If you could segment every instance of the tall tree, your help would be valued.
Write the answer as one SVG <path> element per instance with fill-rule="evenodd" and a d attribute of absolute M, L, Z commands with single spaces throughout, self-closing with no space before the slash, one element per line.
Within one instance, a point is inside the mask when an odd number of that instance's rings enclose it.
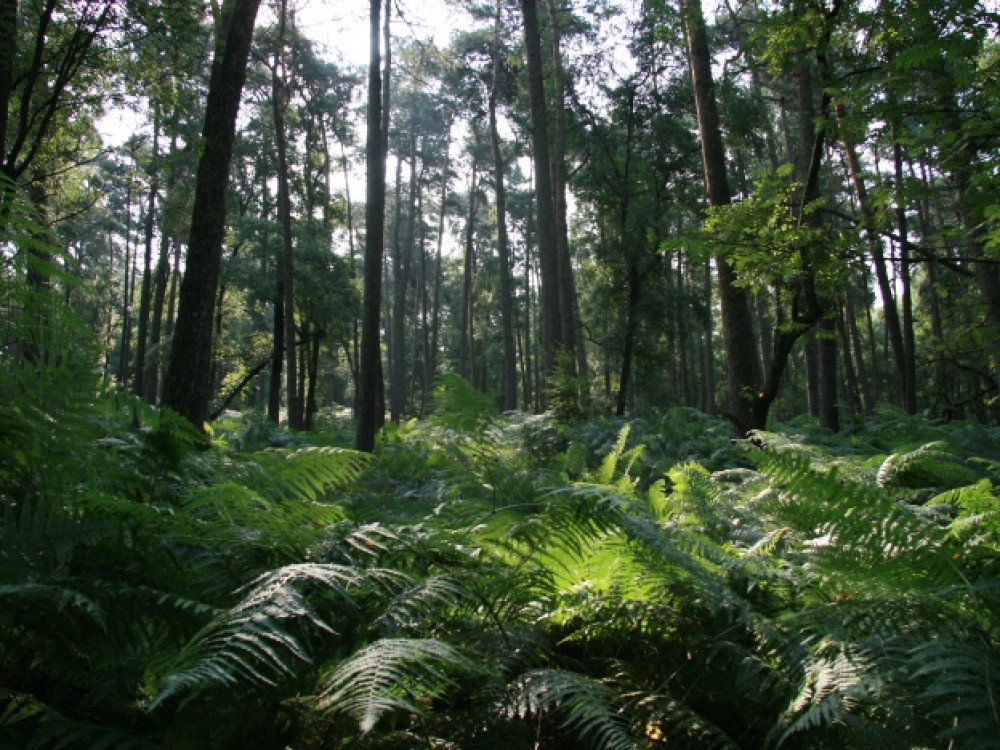
<path fill-rule="evenodd" d="M 212 317 L 219 277 L 226 219 L 226 194 L 236 123 L 256 17 L 261 0 L 224 0 L 216 29 L 216 51 L 210 79 L 201 152 L 197 173 L 185 275 L 181 287 L 169 364 L 165 378 L 163 403 L 199 426 L 207 419 L 211 396 Z"/>
<path fill-rule="evenodd" d="M 547 105 L 545 94 L 537 4 L 535 0 L 521 0 L 528 78 L 528 89 L 531 123 L 531 138 L 534 166 L 537 239 L 541 287 L 540 291 L 543 368 L 548 378 L 554 372 L 557 353 L 563 350 L 560 298 L 558 252 L 555 227 Z"/>
<path fill-rule="evenodd" d="M 303 402 L 298 388 L 294 280 L 295 257 L 291 210 L 289 166 L 286 115 L 290 97 L 290 85 L 287 77 L 289 68 L 286 62 L 286 28 L 288 21 L 287 0 L 280 0 L 278 11 L 278 24 L 275 57 L 271 70 L 272 96 L 271 96 L 277 166 L 277 207 L 282 240 L 281 287 L 281 302 L 283 314 L 287 420 L 290 428 L 303 429 Z"/>
<path fill-rule="evenodd" d="M 513 287 L 510 264 L 510 253 L 508 236 L 505 179 L 505 163 L 498 126 L 497 110 L 502 82 L 501 35 L 501 1 L 497 0 L 495 8 L 494 31 L 491 47 L 491 78 L 488 102 L 488 112 L 494 172 L 497 248 L 500 270 L 500 285 L 503 407 L 505 411 L 517 408 L 517 386 L 516 357 L 513 326 Z"/>
<path fill-rule="evenodd" d="M 559 280 L 561 335 L 564 347 L 576 367 L 584 402 L 589 400 L 587 389 L 588 373 L 586 352 L 578 333 L 577 319 L 579 314 L 575 280 L 568 239 L 567 210 L 566 140 L 565 107 L 566 88 L 561 39 L 560 16 L 557 0 L 546 0 L 552 53 L 552 143 L 551 162 L 554 217 Z"/>
<path fill-rule="evenodd" d="M 356 449 L 369 452 L 374 450 L 376 436 L 385 421 L 384 390 L 380 338 L 380 326 L 385 204 L 385 145 L 383 127 L 380 33 L 381 0 L 370 0 L 370 52 L 368 82 L 366 168 L 366 228 L 365 233 L 362 324 L 357 403 L 357 428 L 355 441 Z"/>
<path fill-rule="evenodd" d="M 725 257 L 717 254 L 715 260 L 718 278 L 727 366 L 727 398 L 729 415 L 738 433 L 742 435 L 751 429 L 761 429 L 765 426 L 754 408 L 755 399 L 760 391 L 761 377 L 750 308 L 745 290 L 737 286 L 735 273 Z M 713 207 L 729 205 L 731 199 L 724 146 L 722 140 L 712 70 L 712 63 L 700 0 L 685 0 L 683 7 L 688 43 L 689 61 L 695 97 L 699 129 L 701 135 L 705 182 L 709 203 Z"/>

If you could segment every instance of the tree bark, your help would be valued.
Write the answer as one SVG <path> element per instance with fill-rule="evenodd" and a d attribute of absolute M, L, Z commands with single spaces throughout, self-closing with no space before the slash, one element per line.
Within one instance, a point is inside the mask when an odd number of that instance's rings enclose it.
<path fill-rule="evenodd" d="M 153 139 L 150 172 L 150 182 L 144 231 L 144 251 L 143 274 L 141 283 L 139 316 L 136 347 L 135 371 L 133 385 L 134 392 L 141 397 L 146 398 L 147 392 L 145 387 L 148 377 L 147 363 L 146 359 L 149 327 L 151 315 L 153 274 L 152 257 L 156 223 L 155 218 L 159 171 L 159 141 L 160 131 L 158 114 L 155 114 L 153 124 Z"/>
<path fill-rule="evenodd" d="M 164 404 L 200 427 L 207 419 L 211 394 L 212 314 L 219 277 L 226 219 L 225 195 L 229 174 L 236 122 L 256 16 L 260 0 L 226 0 L 223 6 L 224 22 L 218 32 L 222 40 L 213 63 L 207 102 L 201 155 L 197 172 L 186 272 L 181 286 L 178 312 L 169 365 L 165 379 Z"/>
<path fill-rule="evenodd" d="M 565 158 L 565 87 L 561 48 L 561 34 L 556 0 L 547 0 L 547 4 L 552 52 L 552 70 L 553 90 L 552 94 L 553 136 L 551 157 L 553 204 L 559 279 L 561 334 L 565 350 L 573 362 L 576 369 L 580 397 L 583 402 L 589 402 L 588 371 L 586 352 L 578 332 L 577 320 L 579 316 L 575 282 L 568 240 L 566 191 L 567 185 Z"/>
<path fill-rule="evenodd" d="M 10 176 L 6 169 L 7 159 L 7 146 L 10 105 L 14 84 L 14 64 L 17 57 L 17 38 L 18 0 L 0 0 L 0 167 Z M 4 198 L 0 196 L 0 204 Z"/>
<path fill-rule="evenodd" d="M 381 58 L 379 41 L 381 0 L 370 0 L 370 53 L 368 83 L 366 170 L 367 174 L 362 326 L 359 366 L 356 449 L 368 452 L 374 451 L 376 434 L 385 424 L 384 390 L 380 338 L 380 324 L 385 204 L 385 143 L 383 138 L 382 83 L 380 75 Z"/>
<path fill-rule="evenodd" d="M 540 280 L 542 347 L 543 369 L 546 377 L 550 377 L 554 371 L 557 353 L 563 349 L 559 280 L 559 269 L 553 200 L 551 159 L 549 149 L 548 120 L 544 87 L 540 37 L 536 0 L 521 0 L 527 62 L 532 146 L 534 169 Z"/>
<path fill-rule="evenodd" d="M 446 134 L 445 160 L 441 174 L 440 201 L 438 222 L 431 310 L 430 339 L 427 353 L 425 357 L 424 385 L 422 414 L 426 415 L 429 411 L 431 395 L 433 391 L 436 374 L 440 318 L 442 275 L 442 255 L 445 225 L 447 195 L 450 176 L 450 145 L 451 123 L 449 119 Z"/>
<path fill-rule="evenodd" d="M 463 258 L 463 275 L 460 340 L 459 346 L 460 362 L 460 375 L 471 383 L 474 383 L 474 372 L 473 349 L 474 343 L 473 308 L 474 245 L 476 209 L 476 192 L 478 188 L 478 162 L 475 154 L 478 143 L 478 130 L 474 122 L 472 126 L 474 142 L 472 152 L 472 169 L 470 177 Z"/>
<path fill-rule="evenodd" d="M 892 353 L 901 403 L 905 405 L 911 387 L 907 380 L 909 371 L 898 309 L 888 274 L 882 241 L 875 225 L 875 218 L 871 208 L 866 185 L 860 170 L 860 165 L 856 149 L 848 131 L 844 106 L 838 103 L 836 111 L 840 125 L 840 134 L 857 200 L 880 293 L 883 303 L 883 311 L 886 330 Z"/>
<path fill-rule="evenodd" d="M 410 167 L 407 215 L 407 236 L 405 244 L 401 238 L 400 184 L 397 178 L 397 202 L 395 216 L 395 237 L 393 255 L 393 270 L 390 363 L 390 418 L 394 423 L 399 424 L 406 407 L 406 303 L 413 249 L 412 244 L 415 222 L 417 137 L 416 130 L 417 126 L 415 112 L 411 112 L 410 143 L 409 163 Z"/>
<path fill-rule="evenodd" d="M 735 272 L 724 257 L 717 255 L 715 259 L 721 304 L 723 333 L 727 362 L 727 409 L 737 433 L 743 435 L 752 429 L 763 429 L 759 413 L 754 410 L 754 396 L 759 394 L 761 377 L 749 304 L 745 290 L 737 286 Z M 731 198 L 711 67 L 711 59 L 700 0 L 686 0 L 684 14 L 688 40 L 689 60 L 695 94 L 697 115 L 702 141 L 702 153 L 708 199 L 711 206 L 729 205 Z M 766 410 L 762 416 L 766 422 Z"/>
<path fill-rule="evenodd" d="M 488 103 L 492 153 L 494 169 L 497 245 L 500 273 L 502 372 L 503 409 L 507 411 L 517 409 L 517 368 L 513 326 L 513 284 L 511 276 L 510 253 L 507 226 L 505 179 L 505 164 L 502 152 L 497 119 L 497 100 L 500 82 L 500 55 L 501 3 L 497 0 L 495 14 L 495 29 L 492 50 L 492 70 L 491 89 Z"/>
<path fill-rule="evenodd" d="M 272 93 L 271 97 L 277 168 L 277 204 L 279 224 L 281 228 L 282 248 L 280 275 L 282 279 L 282 298 L 283 314 L 287 423 L 289 428 L 298 430 L 303 428 L 303 407 L 298 380 L 298 361 L 296 343 L 294 292 L 294 240 L 292 228 L 286 114 L 289 97 L 289 85 L 285 77 L 284 51 L 287 16 L 287 0 L 281 0 L 278 12 L 278 34 L 276 56 L 271 72 Z"/>

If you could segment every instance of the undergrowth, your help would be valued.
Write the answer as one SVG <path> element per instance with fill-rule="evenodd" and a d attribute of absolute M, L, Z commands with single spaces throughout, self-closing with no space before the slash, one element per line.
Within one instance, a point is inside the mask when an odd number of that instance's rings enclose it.
<path fill-rule="evenodd" d="M 550 415 L 497 414 L 456 378 L 442 383 L 434 416 L 388 432 L 375 459 L 333 446 L 334 435 L 282 437 L 260 421 L 232 422 L 212 444 L 169 413 L 150 410 L 124 394 L 104 392 L 84 357 L 67 357 L 42 367 L 6 367 L 0 411 L 0 747 L 439 747 L 512 748 L 993 746 L 1000 733 L 998 628 L 1000 432 L 966 425 L 933 425 L 889 412 L 866 430 L 818 439 L 807 428 L 755 435 L 751 443 L 732 443 L 724 423 L 685 408 L 634 421 L 565 422 Z"/>

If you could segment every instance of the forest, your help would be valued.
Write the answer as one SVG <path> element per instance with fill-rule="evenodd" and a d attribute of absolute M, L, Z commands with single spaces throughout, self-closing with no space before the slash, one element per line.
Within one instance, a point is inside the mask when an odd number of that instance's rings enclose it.
<path fill-rule="evenodd" d="M 996 748 L 1000 724 L 1000 12 L 995 0 L 626 0 L 372 0 L 366 5 L 323 0 L 0 0 L 0 750 L 32 748 Z"/>

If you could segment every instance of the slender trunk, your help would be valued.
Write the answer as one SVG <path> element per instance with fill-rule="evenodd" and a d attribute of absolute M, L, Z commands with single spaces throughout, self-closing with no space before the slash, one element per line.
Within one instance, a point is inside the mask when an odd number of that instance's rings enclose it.
<path fill-rule="evenodd" d="M 460 374 L 471 383 L 474 382 L 473 342 L 473 285 L 474 247 L 478 166 L 475 153 L 478 142 L 478 130 L 474 123 L 472 129 L 475 142 L 473 146 L 472 169 L 470 176 L 463 261 L 463 277 L 460 338 Z"/>
<path fill-rule="evenodd" d="M 526 220 L 525 241 L 524 286 L 525 291 L 524 314 L 523 378 L 524 400 L 524 410 L 529 413 L 534 411 L 534 402 L 535 390 L 533 386 L 533 366 L 532 345 L 534 339 L 532 333 L 532 271 L 531 254 L 533 227 L 533 214 L 530 204 L 527 208 L 528 215 Z"/>
<path fill-rule="evenodd" d="M 547 108 L 544 86 L 540 36 L 536 0 L 521 0 L 528 73 L 528 87 L 531 121 L 531 134 L 534 168 L 540 283 L 543 369 L 547 378 L 553 374 L 557 353 L 563 349 L 559 284 L 559 269 L 551 175 Z"/>
<path fill-rule="evenodd" d="M 500 267 L 500 281 L 502 376 L 503 410 L 508 411 L 517 409 L 517 388 L 516 357 L 513 328 L 513 285 L 511 275 L 509 243 L 507 229 L 505 179 L 505 168 L 497 122 L 497 99 L 500 83 L 500 54 L 501 4 L 499 0 L 496 4 L 494 42 L 492 50 L 492 79 L 489 100 L 489 120 L 494 171 L 496 216 L 497 248 Z"/>
<path fill-rule="evenodd" d="M 445 227 L 446 207 L 450 167 L 450 142 L 451 124 L 449 120 L 446 138 L 445 161 L 441 174 L 440 201 L 438 222 L 431 310 L 430 340 L 428 354 L 425 359 L 425 368 L 423 402 L 423 414 L 428 413 L 436 376 L 440 319 L 442 276 L 442 253 Z"/>
<path fill-rule="evenodd" d="M 589 403 L 586 351 L 578 334 L 579 307 L 568 239 L 566 189 L 567 185 L 565 158 L 565 86 L 562 60 L 560 22 L 555 0 L 547 0 L 547 6 L 552 53 L 553 89 L 552 93 L 553 133 L 551 158 L 553 203 L 557 259 L 558 265 L 561 336 L 564 347 L 576 370 L 579 397 L 583 403 Z"/>
<path fill-rule="evenodd" d="M 409 167 L 410 165 L 407 219 L 407 236 L 405 244 L 401 240 L 401 225 L 400 184 L 397 178 L 397 196 L 393 266 L 393 307 L 391 320 L 390 375 L 390 413 L 392 421 L 398 425 L 405 411 L 406 393 L 406 342 L 405 329 L 407 288 L 409 281 L 415 220 L 417 139 L 416 134 L 417 125 L 414 111 L 411 116 Z"/>
<path fill-rule="evenodd" d="M 341 140 L 341 164 L 344 175 L 345 189 L 346 215 L 351 279 L 357 279 L 357 266 L 356 247 L 353 220 L 353 207 L 350 190 L 350 174 L 347 157 L 344 151 L 344 145 Z M 358 366 L 359 358 L 359 346 L 360 340 L 358 318 L 355 316 L 352 322 L 352 332 L 350 350 L 345 349 L 351 366 L 352 379 L 355 385 L 355 411 L 357 407 L 357 385 L 359 378 Z"/>
<path fill-rule="evenodd" d="M 148 377 L 146 354 L 151 313 L 153 275 L 152 256 L 156 222 L 155 223 L 156 200 L 158 190 L 159 156 L 159 119 L 158 114 L 154 114 L 149 196 L 144 231 L 144 256 L 137 337 L 135 368 L 133 387 L 138 396 L 146 397 L 145 385 Z"/>
<path fill-rule="evenodd" d="M 298 384 L 298 360 L 296 346 L 294 276 L 294 240 L 292 228 L 286 114 L 289 98 L 289 85 L 285 78 L 284 48 L 287 13 L 287 0 L 281 0 L 278 21 L 278 50 L 272 70 L 272 110 L 277 168 L 277 209 L 282 241 L 282 261 L 281 265 L 284 342 L 287 422 L 290 429 L 301 429 L 302 406 Z"/>
<path fill-rule="evenodd" d="M 170 239 L 168 234 L 164 232 L 161 237 L 159 257 L 156 266 L 154 276 L 154 289 L 150 325 L 150 333 L 149 352 L 150 360 L 143 388 L 145 401 L 154 405 L 158 399 L 160 364 L 160 347 L 162 339 L 163 319 L 168 283 L 169 267 Z"/>
<path fill-rule="evenodd" d="M 380 76 L 380 58 L 379 39 L 381 0 L 370 0 L 370 54 L 368 87 L 366 221 L 362 323 L 362 335 L 359 368 L 356 448 L 368 452 L 374 451 L 376 433 L 384 426 L 384 389 L 379 335 L 380 323 L 385 201 L 385 147 L 383 137 L 382 82 Z"/>
<path fill-rule="evenodd" d="M 627 289 L 626 326 L 623 343 L 622 358 L 618 395 L 616 405 L 616 416 L 624 416 L 626 409 L 629 392 L 633 357 L 638 319 L 640 276 L 638 268 L 634 259 L 629 259 L 627 275 L 628 280 Z"/>
<path fill-rule="evenodd" d="M 121 316 L 121 342 L 119 354 L 118 381 L 121 387 L 127 387 L 130 369 L 131 350 L 131 299 L 132 279 L 134 272 L 134 262 L 132 256 L 132 182 L 130 173 L 126 196 L 125 252 L 124 279 L 122 293 Z"/>
<path fill-rule="evenodd" d="M 221 53 L 216 55 L 210 80 L 201 153 L 197 174 L 186 271 L 181 287 L 177 321 L 165 383 L 164 404 L 200 427 L 207 417 L 211 393 L 212 313 L 219 276 L 226 218 L 225 198 L 237 116 L 256 16 L 260 0 L 226 0 L 222 11 L 225 22 L 219 29 Z"/>
<path fill-rule="evenodd" d="M 908 414 L 917 414 L 915 338 L 911 282 L 910 253 L 911 248 L 908 238 L 908 220 L 906 214 L 906 202 L 904 184 L 902 147 L 897 138 L 897 124 L 893 123 L 892 128 L 897 230 L 899 234 L 901 298 L 902 310 L 902 333 L 905 370 L 904 374 L 903 409 Z"/>
<path fill-rule="evenodd" d="M 706 260 L 704 266 L 703 294 L 706 301 L 705 310 L 703 355 L 701 364 L 702 368 L 702 411 L 710 415 L 716 414 L 716 396 L 714 332 L 715 328 L 712 299 L 712 279 L 711 262 Z"/>
<path fill-rule="evenodd" d="M 851 348 L 844 314 L 843 310 L 838 310 L 836 323 L 841 349 L 844 353 L 844 376 L 849 413 L 853 417 L 863 413 L 863 407 L 858 379 L 851 356 Z"/>
<path fill-rule="evenodd" d="M 807 352 L 807 379 L 811 398 L 810 407 L 819 418 L 821 427 L 833 431 L 839 430 L 839 418 L 837 392 L 837 373 L 836 340 L 833 321 L 823 313 L 832 308 L 831 300 L 823 299 L 817 290 L 812 258 L 806 250 L 801 252 L 802 262 L 802 305 L 808 312 L 809 323 L 817 326 L 818 334 L 809 341 Z M 825 149 L 825 125 L 816 125 L 812 60 L 804 59 L 797 73 L 797 89 L 799 116 L 799 138 L 801 145 L 800 177 L 803 187 L 798 213 L 799 222 L 814 229 L 822 228 L 822 214 L 805 209 L 820 198 L 819 175 Z M 825 116 L 830 97 L 828 93 L 824 93 L 820 114 Z"/>
<path fill-rule="evenodd" d="M 844 106 L 838 103 L 836 110 L 840 126 L 840 133 L 858 204 L 879 289 L 883 303 L 883 313 L 893 359 L 901 403 L 905 404 L 907 400 L 906 394 L 912 390 L 907 380 L 909 371 L 899 314 L 887 269 L 882 240 L 878 233 L 865 182 L 861 173 L 856 149 L 848 131 Z"/>
<path fill-rule="evenodd" d="M 308 372 L 309 382 L 306 398 L 306 409 L 304 423 L 304 429 L 310 431 L 314 428 L 315 416 L 318 410 L 316 394 L 317 390 L 319 371 L 319 363 L 321 348 L 321 337 L 319 331 L 314 331 L 311 342 Z"/>
<path fill-rule="evenodd" d="M 851 344 L 849 348 L 845 346 L 845 358 L 853 349 L 854 367 L 860 387 L 863 410 L 866 415 L 873 415 L 875 407 L 875 401 L 872 391 L 870 379 L 864 360 L 864 354 L 862 341 L 854 310 L 853 301 L 849 291 L 845 291 L 845 323 Z"/>
<path fill-rule="evenodd" d="M 284 280 L 280 274 L 276 280 L 275 293 L 273 304 L 272 341 L 272 354 L 269 383 L 267 416 L 269 421 L 278 424 L 280 420 L 282 373 L 285 350 L 285 340 L 286 330 L 284 316 Z"/>
<path fill-rule="evenodd" d="M 170 227 L 165 226 L 161 227 L 161 238 L 160 251 L 155 273 L 154 293 L 150 337 L 150 353 L 152 357 L 145 385 L 145 399 L 152 404 L 158 402 L 161 363 L 163 358 L 160 350 L 162 341 L 164 308 L 166 300 L 169 272 L 169 261 L 171 240 Z M 169 173 L 165 188 L 169 196 L 176 187 L 176 174 L 173 170 Z M 171 138 L 170 155 L 176 154 L 178 139 L 175 127 Z"/>
<path fill-rule="evenodd" d="M 727 363 L 727 396 L 729 416 L 738 434 L 742 435 L 752 429 L 764 427 L 755 409 L 754 394 L 758 394 L 761 378 L 749 304 L 745 290 L 737 286 L 735 273 L 724 257 L 720 255 L 715 258 L 718 280 Z M 711 68 L 712 64 L 700 0 L 686 0 L 684 10 L 691 73 L 695 94 L 698 122 L 702 140 L 702 153 L 706 188 L 710 206 L 727 206 L 731 199 Z M 762 416 L 766 422 L 766 410 Z"/>
<path fill-rule="evenodd" d="M 6 173 L 7 157 L 8 126 L 10 113 L 10 104 L 14 83 L 14 68 L 17 57 L 18 17 L 18 0 L 0 0 L 0 168 Z M 0 195 L 0 204 L 2 204 L 4 196 Z"/>

